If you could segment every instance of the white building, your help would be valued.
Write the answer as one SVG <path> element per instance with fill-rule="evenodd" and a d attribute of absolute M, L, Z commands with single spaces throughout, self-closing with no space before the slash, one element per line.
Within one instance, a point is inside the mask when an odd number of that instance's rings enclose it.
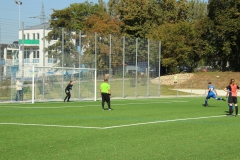
<path fill-rule="evenodd" d="M 58 40 L 58 39 L 48 42 L 45 38 L 51 30 L 49 23 L 42 23 L 42 24 L 25 28 L 24 30 L 19 30 L 19 41 L 15 43 L 8 45 L 8 47 L 4 49 L 4 58 L 3 67 L 4 67 L 2 75 L 6 77 L 23 78 L 31 78 L 33 73 L 32 66 L 43 67 L 55 67 L 60 62 L 59 58 L 55 57 L 49 56 L 46 50 L 44 54 L 44 48 L 48 48 L 51 45 L 55 44 Z M 37 72 L 37 76 L 40 76 L 47 72 L 46 70 L 37 70 L 37 69 L 33 72 Z M 72 39 L 72 41 L 76 46 L 76 39 Z M 82 54 L 86 47 L 82 47 L 81 52 Z M 56 50 L 61 54 L 61 47 Z M 81 48 L 77 45 L 76 48 L 78 50 Z M 74 31 L 72 34 L 76 34 Z M 49 72 L 50 74 L 50 69 Z"/>
<path fill-rule="evenodd" d="M 48 46 L 53 44 L 57 42 L 57 40 L 51 40 L 50 44 L 44 37 L 46 37 L 51 30 L 49 27 L 49 23 L 42 23 L 42 24 L 34 26 L 28 27 L 27 28 L 23 30 L 19 30 L 19 41 L 9 45 L 4 50 L 3 57 L 4 61 L 3 72 L 2 76 L 8 77 L 12 76 L 18 78 L 23 77 L 27 78 L 32 76 L 32 69 L 31 71 L 32 66 L 42 66 L 49 67 L 56 66 L 57 62 L 57 60 L 52 57 L 48 57 L 48 52 L 44 52 L 44 48 L 47 48 Z M 19 51 L 20 48 L 20 53 Z"/>
<path fill-rule="evenodd" d="M 50 67 L 55 66 L 57 62 L 55 61 L 53 57 L 48 57 L 48 53 L 46 51 L 44 54 L 44 48 L 47 48 L 48 46 L 53 44 L 57 42 L 57 40 L 51 40 L 49 44 L 46 38 L 45 38 L 51 30 L 49 27 L 49 23 L 42 23 L 42 24 L 34 26 L 29 27 L 23 30 L 19 30 L 19 38 L 20 52 L 18 56 L 19 60 L 19 68 L 30 68 L 33 66 L 41 66 Z M 24 69 L 24 77 L 29 77 L 29 73 L 30 74 L 30 76 L 32 71 Z M 20 77 L 22 73 L 18 72 L 16 77 Z M 24 52 L 23 50 L 24 47 Z"/>

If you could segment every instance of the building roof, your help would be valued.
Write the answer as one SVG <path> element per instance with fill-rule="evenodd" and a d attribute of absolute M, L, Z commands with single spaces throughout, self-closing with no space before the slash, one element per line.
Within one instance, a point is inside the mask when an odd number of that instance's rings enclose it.
<path fill-rule="evenodd" d="M 7 49 L 19 49 L 19 44 L 8 44 Z"/>
<path fill-rule="evenodd" d="M 44 29 L 44 25 L 46 30 L 47 28 L 49 31 L 50 27 L 50 23 L 48 22 L 44 22 L 46 23 L 42 23 L 38 25 L 32 26 L 28 26 L 23 30 L 31 30 Z"/>

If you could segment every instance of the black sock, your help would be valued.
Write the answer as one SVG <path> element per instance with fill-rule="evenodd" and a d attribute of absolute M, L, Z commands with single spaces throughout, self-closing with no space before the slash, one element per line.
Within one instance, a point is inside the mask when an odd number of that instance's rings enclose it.
<path fill-rule="evenodd" d="M 111 107 L 110 106 L 110 102 L 107 103 L 108 105 L 109 110 Z"/>
<path fill-rule="evenodd" d="M 238 106 L 235 106 L 235 112 L 237 116 L 238 114 Z"/>

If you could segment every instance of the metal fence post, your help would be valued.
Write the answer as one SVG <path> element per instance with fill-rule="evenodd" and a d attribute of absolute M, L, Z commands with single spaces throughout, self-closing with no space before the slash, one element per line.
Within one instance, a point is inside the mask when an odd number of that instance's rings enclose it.
<path fill-rule="evenodd" d="M 61 63 L 62 67 L 63 67 L 64 62 L 64 28 L 62 28 L 62 65 Z M 64 98 L 63 95 L 64 88 L 63 87 L 63 81 L 64 77 L 63 72 L 63 68 L 62 69 L 62 86 L 61 84 L 62 90 L 62 100 Z"/>
<path fill-rule="evenodd" d="M 159 79 L 158 77 L 158 82 L 159 86 L 158 84 L 158 88 L 159 98 L 161 95 L 161 83 L 160 85 L 161 79 L 160 80 L 161 70 L 161 41 L 159 41 L 159 70 L 158 75 Z"/>
<path fill-rule="evenodd" d="M 44 23 L 43 30 L 43 68 L 44 66 L 43 71 L 43 99 L 45 99 L 45 25 Z"/>
<path fill-rule="evenodd" d="M 97 98 L 96 94 L 97 90 L 96 86 L 97 88 L 97 81 L 96 83 L 97 77 L 97 34 L 95 31 L 95 79 L 94 92 L 94 99 L 96 102 L 96 96 Z"/>
<path fill-rule="evenodd" d="M 138 93 L 138 85 L 137 87 L 138 83 L 137 81 L 138 75 L 138 68 L 137 64 L 138 60 L 137 57 L 138 59 L 138 38 L 136 38 L 136 59 L 135 64 L 136 62 L 135 67 L 135 96 L 137 99 Z"/>
<path fill-rule="evenodd" d="M 150 50 L 150 41 L 148 38 L 148 57 L 147 70 L 147 97 L 149 97 L 149 71 L 150 65 L 149 64 Z"/>
<path fill-rule="evenodd" d="M 122 93 L 123 98 L 125 98 L 125 93 L 124 88 L 125 90 L 125 35 L 123 38 L 123 65 L 122 63 L 123 67 L 123 80 Z"/>
<path fill-rule="evenodd" d="M 80 29 L 79 36 L 79 68 L 81 68 L 81 58 L 80 60 L 81 56 L 81 51 L 82 49 L 81 42 L 82 44 L 81 39 L 81 31 Z M 79 95 L 78 96 L 80 100 L 80 91 L 81 87 L 80 82 L 81 84 L 81 78 L 80 80 L 81 76 L 80 78 L 81 72 L 81 71 L 80 69 L 79 76 L 79 92 L 78 93 Z"/>
<path fill-rule="evenodd" d="M 110 79 L 112 78 L 110 78 L 112 75 L 111 60 L 111 56 L 112 48 L 111 33 L 109 36 L 110 47 L 109 45 L 109 77 L 108 78 L 109 80 L 108 81 L 110 85 Z"/>
<path fill-rule="evenodd" d="M 24 46 L 24 42 L 25 38 L 24 33 L 24 22 L 22 22 L 22 81 L 21 79 L 23 86 L 24 84 L 24 49 L 25 51 Z M 23 100 L 24 92 L 24 88 L 22 91 L 22 98 Z"/>

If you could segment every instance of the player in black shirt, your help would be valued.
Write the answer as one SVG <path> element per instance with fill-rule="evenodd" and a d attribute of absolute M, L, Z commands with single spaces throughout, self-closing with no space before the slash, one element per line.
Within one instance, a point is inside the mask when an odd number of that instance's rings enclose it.
<path fill-rule="evenodd" d="M 66 99 L 68 103 L 71 96 L 70 90 L 72 90 L 73 82 L 74 81 L 70 81 L 66 88 L 65 89 L 66 96 L 64 100 L 65 103 Z"/>

